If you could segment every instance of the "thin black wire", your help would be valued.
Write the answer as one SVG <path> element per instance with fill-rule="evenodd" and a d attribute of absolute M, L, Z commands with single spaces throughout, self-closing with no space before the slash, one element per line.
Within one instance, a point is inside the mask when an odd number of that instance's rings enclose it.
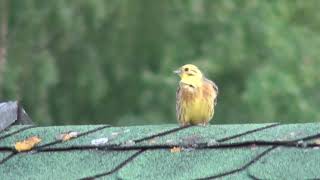
<path fill-rule="evenodd" d="M 119 151 L 123 151 L 144 150 L 153 150 L 170 149 L 174 147 L 190 148 L 187 146 L 182 146 L 179 144 L 158 144 L 154 145 L 141 145 L 125 146 L 113 145 L 97 146 L 93 145 L 77 146 L 62 147 L 58 147 L 39 149 L 38 152 L 57 152 L 72 151 L 95 150 Z M 208 146 L 203 144 L 196 144 L 191 147 L 195 150 L 214 149 L 225 149 L 238 148 L 251 147 L 253 146 L 258 147 L 275 146 L 279 146 L 293 148 L 310 148 L 319 147 L 319 144 L 315 143 L 311 143 L 301 144 L 296 142 L 286 141 L 247 141 L 243 142 L 240 142 L 224 144 L 217 144 Z M 3 151 L 10 151 L 9 147 L 0 147 L 0 151 L 4 149 Z"/>
<path fill-rule="evenodd" d="M 10 159 L 14 156 L 19 153 L 14 148 L 10 147 L 0 147 L 0 151 L 6 151 L 13 152 L 8 156 L 6 157 L 1 160 L 0 159 L 0 164 L 2 164 L 6 162 L 6 161 Z M 110 125 L 105 125 L 100 127 L 84 132 L 85 133 L 81 133 L 76 137 L 69 140 L 73 140 L 82 136 L 87 135 L 91 133 L 98 132 L 96 131 L 102 130 L 106 128 L 111 127 Z M 43 145 L 38 147 L 34 149 L 36 150 L 41 150 L 43 148 L 60 143 L 64 143 L 63 142 L 62 140 L 57 140 Z M 34 126 L 24 128 L 22 128 L 12 133 L 8 134 L 4 136 L 2 136 L 2 140 L 3 139 L 10 136 L 14 134 L 16 134 L 24 130 L 29 129 Z"/>
<path fill-rule="evenodd" d="M 259 131 L 260 131 L 270 128 L 275 127 L 280 125 L 279 123 L 275 123 L 270 125 L 269 125 L 255 129 L 251 130 L 238 134 L 231 136 L 227 136 L 229 137 L 222 138 L 216 141 L 219 142 L 223 142 L 233 139 L 246 135 Z"/>
<path fill-rule="evenodd" d="M 251 174 L 248 172 L 247 176 L 253 180 L 262 180 L 262 179 L 252 174 Z"/>
<path fill-rule="evenodd" d="M 144 137 L 133 141 L 136 143 L 139 143 L 143 141 L 153 139 L 153 138 L 162 136 L 185 129 L 194 126 L 192 125 L 187 125 L 189 126 L 184 126 L 175 128 L 170 130 L 159 133 L 150 136 Z M 280 125 L 279 123 L 274 123 L 276 124 L 273 124 L 262 127 L 248 131 L 242 133 L 227 137 L 217 140 L 217 142 L 222 142 L 236 138 L 249 134 L 266 129 L 274 127 Z"/>
<path fill-rule="evenodd" d="M 159 133 L 149 136 L 134 140 L 135 143 L 138 143 L 147 140 L 162 136 L 188 128 L 192 126 L 193 125 L 189 125 L 189 126 L 178 127 L 170 130 Z M 280 124 L 274 124 L 270 125 L 252 130 L 232 136 L 227 137 L 217 140 L 217 142 L 223 142 L 229 140 L 245 135 L 262 130 L 273 127 L 274 127 Z M 37 126 L 29 126 L 20 129 L 16 131 L 0 137 L 0 140 L 6 138 L 23 131 L 29 129 L 36 127 Z M 107 127 L 111 127 L 112 126 L 106 125 L 93 130 L 88 131 L 78 135 L 77 137 L 80 137 L 97 131 L 103 129 Z M 61 140 L 57 140 L 43 145 L 38 146 L 37 149 L 39 150 L 46 147 L 60 143 L 62 143 L 62 141 Z M 5 147 L 0 147 L 0 151 L 8 151 L 12 149 L 13 148 Z M 73 148 L 76 149 L 80 149 L 77 147 Z"/>
<path fill-rule="evenodd" d="M 185 129 L 186 129 L 193 126 L 194 125 L 186 125 L 188 126 L 183 126 L 171 129 L 167 131 L 162 132 L 152 135 L 138 139 L 134 140 L 135 143 L 140 143 L 140 142 L 152 139 L 156 137 L 164 136 L 169 134 L 175 132 Z"/>
<path fill-rule="evenodd" d="M 10 147 L 6 146 L 4 147 L 0 147 L 0 152 L 14 152 L 15 151 L 13 147 Z"/>
<path fill-rule="evenodd" d="M 320 138 L 320 133 L 314 135 L 312 135 L 305 137 L 304 137 L 294 140 L 298 142 L 299 141 L 306 141 L 318 138 Z"/>
<path fill-rule="evenodd" d="M 125 166 L 126 165 L 137 157 L 137 156 L 141 154 L 146 150 L 141 150 L 135 153 L 131 156 L 122 162 L 111 170 L 103 173 L 92 176 L 87 177 L 83 178 L 80 179 L 82 180 L 89 180 L 102 177 L 105 176 L 110 175 L 114 173 Z"/>
<path fill-rule="evenodd" d="M 320 133 L 317 134 L 289 141 L 258 141 L 252 142 L 232 143 L 233 148 L 234 147 L 240 147 L 249 145 L 262 146 L 268 146 L 272 145 L 272 147 L 264 151 L 247 163 L 243 166 L 239 168 L 225 172 L 215 175 L 203 178 L 199 178 L 199 180 L 203 180 L 220 178 L 229 175 L 242 171 L 246 169 L 253 164 L 263 157 L 276 148 L 280 146 L 294 147 L 298 148 L 315 147 L 320 145 L 316 143 L 308 143 L 304 144 L 298 143 L 301 141 L 306 141 L 314 139 L 320 137 Z M 211 145 L 213 146 L 208 146 L 204 148 L 209 148 L 218 147 L 222 148 L 224 146 L 216 145 Z M 249 175 L 250 178 L 256 179 L 256 177 L 252 176 Z M 229 140 L 231 138 L 224 138 Z"/>
<path fill-rule="evenodd" d="M 259 147 L 264 146 L 282 146 L 286 147 L 307 148 L 311 148 L 320 146 L 316 143 L 308 143 L 302 144 L 298 141 L 303 141 L 309 140 L 320 137 L 320 133 L 317 134 L 289 141 L 251 141 L 237 142 L 225 144 L 219 144 L 219 143 L 211 145 L 207 145 L 207 143 L 194 144 L 193 149 L 215 149 L 234 148 L 238 148 L 255 146 Z M 170 144 L 140 145 L 126 146 L 122 146 L 118 144 L 111 144 L 103 146 L 94 146 L 90 145 L 82 146 L 75 146 L 65 147 L 49 148 L 40 150 L 39 152 L 50 152 L 61 151 L 84 150 L 90 150 L 94 149 L 99 150 L 120 151 L 143 150 L 149 150 L 168 149 L 182 145 L 178 144 Z M 249 131 L 247 132 L 232 136 L 221 139 L 218 141 L 225 141 L 251 133 L 263 130 L 269 128 L 277 126 L 279 124 L 275 124 Z M 175 130 L 176 132 L 177 128 L 171 130 L 164 133 L 160 133 L 156 136 L 166 134 Z M 153 135 L 146 138 L 140 138 L 145 140 L 154 138 L 156 135 Z M 0 149 L 1 151 L 1 146 Z"/>
<path fill-rule="evenodd" d="M 38 127 L 36 126 L 31 126 L 33 125 L 29 126 L 23 127 L 13 132 L 7 134 L 0 137 L 0 140 L 2 140 L 16 134 L 24 131 L 30 129 Z"/>
<path fill-rule="evenodd" d="M 136 149 L 139 150 L 139 151 L 121 163 L 112 170 L 108 172 L 96 175 L 90 177 L 82 178 L 87 180 L 89 179 L 92 179 L 104 176 L 109 175 L 117 171 L 123 167 L 132 160 L 146 150 L 142 149 Z M 166 131 L 149 136 L 138 139 L 133 141 L 135 143 L 140 143 L 140 142 L 155 138 L 156 137 L 164 136 L 171 133 L 176 132 L 190 127 L 193 125 L 189 125 L 187 126 L 179 127 Z M 87 146 L 87 148 L 93 148 L 97 149 L 101 147 L 93 146 Z M 121 147 L 118 145 L 111 145 L 113 146 L 107 145 L 110 147 Z M 75 147 L 73 148 L 78 150 L 82 149 L 82 150 L 84 149 L 79 147 Z M 44 145 L 42 148 L 45 147 Z M 104 149 L 106 149 L 105 147 Z"/>
<path fill-rule="evenodd" d="M 289 141 L 247 141 L 224 144 L 219 143 L 211 145 L 207 145 L 207 143 L 194 144 L 193 149 L 214 149 L 233 148 L 237 148 L 255 146 L 259 147 L 264 146 L 279 146 L 288 147 L 307 148 L 311 148 L 320 146 L 316 143 L 300 143 L 300 141 L 312 140 L 312 139 L 320 137 L 320 133 L 318 134 L 312 135 L 305 137 Z M 121 151 L 140 150 L 140 149 L 147 150 L 167 149 L 178 146 L 183 147 L 181 144 L 166 144 L 144 145 L 140 145 L 124 146 L 117 144 L 107 144 L 109 145 L 101 146 L 88 145 L 80 146 L 59 147 L 47 148 L 43 148 L 44 146 L 40 148 L 36 149 L 39 152 L 48 152 L 61 151 L 84 150 L 91 150 L 95 149 L 100 150 Z M 12 151 L 14 148 L 5 146 L 6 147 L 0 147 L 0 151 Z M 84 133 L 88 135 L 88 132 Z M 49 145 L 47 144 L 45 146 L 46 147 Z M 48 143 L 51 144 L 53 143 Z"/>
<path fill-rule="evenodd" d="M 220 173 L 216 175 L 210 176 L 204 178 L 200 178 L 197 180 L 202 180 L 215 179 L 219 178 L 236 173 L 242 171 L 246 169 L 253 164 L 263 157 L 276 148 L 278 147 L 274 146 L 271 146 L 273 147 L 269 148 L 256 156 L 256 157 L 251 160 L 247 163 L 240 167 L 233 170 L 228 171 L 226 172 Z"/>
<path fill-rule="evenodd" d="M 19 153 L 16 152 L 13 152 L 11 153 L 0 161 L 0 165 L 4 164 L 5 162 L 12 158 Z"/>
<path fill-rule="evenodd" d="M 99 127 L 85 132 L 81 133 L 80 133 L 75 137 L 69 140 L 69 141 L 74 140 L 80 137 L 96 132 L 102 130 L 106 128 L 113 127 L 109 125 L 106 125 Z M 61 140 L 55 140 L 55 141 L 44 144 L 37 147 L 36 150 L 39 150 L 44 148 L 47 147 L 61 143 L 65 142 Z"/>
<path fill-rule="evenodd" d="M 109 175 L 117 171 L 123 167 L 128 163 L 147 149 L 137 149 L 135 150 L 140 150 L 132 156 L 127 159 L 121 163 L 112 170 L 105 173 L 100 174 L 89 177 L 83 178 L 84 179 L 92 179 L 104 176 Z M 162 132 L 149 136 L 145 137 L 135 140 L 132 141 L 135 143 L 140 143 L 140 142 L 155 138 L 156 137 L 164 136 L 171 133 L 176 132 L 190 127 L 193 125 L 189 125 L 187 126 L 179 127 L 166 131 Z M 93 148 L 100 149 L 102 148 L 100 147 L 94 146 L 87 146 L 87 148 Z M 108 145 L 108 147 L 122 147 L 119 145 Z M 79 147 L 74 147 L 74 149 L 81 150 L 79 149 L 83 149 Z M 109 148 L 103 147 L 102 146 L 103 149 L 108 149 L 109 151 Z"/>

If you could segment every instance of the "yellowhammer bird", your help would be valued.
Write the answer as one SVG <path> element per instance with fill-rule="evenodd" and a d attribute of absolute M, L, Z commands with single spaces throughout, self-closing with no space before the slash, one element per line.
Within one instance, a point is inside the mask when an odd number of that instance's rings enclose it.
<path fill-rule="evenodd" d="M 190 124 L 195 125 L 207 125 L 212 118 L 214 114 L 214 108 L 217 103 L 218 88 L 215 83 L 210 80 L 208 80 L 196 66 L 191 64 L 188 64 L 181 67 L 174 72 L 180 76 L 181 80 L 180 80 L 176 94 L 176 112 L 178 121 L 181 126 L 185 126 Z"/>

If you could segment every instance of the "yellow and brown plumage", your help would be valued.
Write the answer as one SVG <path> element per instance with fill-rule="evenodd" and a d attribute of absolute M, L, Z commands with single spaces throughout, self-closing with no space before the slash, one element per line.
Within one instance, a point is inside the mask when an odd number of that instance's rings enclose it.
<path fill-rule="evenodd" d="M 181 79 L 179 83 L 178 88 L 176 94 L 176 109 L 177 119 L 180 125 L 183 126 L 191 124 L 193 125 L 196 124 L 206 125 L 212 118 L 214 114 L 214 108 L 217 103 L 218 88 L 212 80 L 208 80 L 196 66 L 191 64 L 186 64 L 174 72 L 179 75 Z"/>

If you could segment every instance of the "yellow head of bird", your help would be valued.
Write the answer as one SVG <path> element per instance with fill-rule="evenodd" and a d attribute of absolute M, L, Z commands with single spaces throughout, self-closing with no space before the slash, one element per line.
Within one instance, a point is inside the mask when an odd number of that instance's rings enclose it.
<path fill-rule="evenodd" d="M 181 80 L 180 82 L 187 84 L 192 85 L 196 87 L 201 85 L 203 79 L 203 75 L 202 73 L 197 66 L 190 64 L 186 64 L 175 71 L 173 72 L 180 76 Z"/>

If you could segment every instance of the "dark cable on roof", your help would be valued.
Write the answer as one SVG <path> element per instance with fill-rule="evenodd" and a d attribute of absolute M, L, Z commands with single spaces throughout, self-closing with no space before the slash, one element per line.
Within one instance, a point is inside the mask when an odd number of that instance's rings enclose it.
<path fill-rule="evenodd" d="M 207 145 L 206 143 L 195 144 L 194 149 L 212 149 L 235 148 L 239 148 L 255 146 L 257 147 L 272 146 L 278 146 L 298 148 L 311 148 L 320 146 L 316 143 L 308 143 L 302 144 L 298 142 L 302 140 L 300 139 L 307 140 L 311 140 L 320 137 L 320 133 L 318 134 L 309 136 L 302 138 L 297 139 L 288 141 L 248 141 L 228 143 L 219 143 L 211 145 Z M 173 147 L 185 147 L 180 144 L 164 144 L 144 145 L 140 145 L 124 146 L 117 144 L 108 144 L 103 146 L 88 145 L 63 147 L 42 148 L 36 149 L 38 153 L 39 152 L 49 152 L 62 151 L 85 150 L 99 150 L 120 151 L 144 150 L 150 150 L 169 149 Z M 0 151 L 5 151 L 3 152 L 9 151 L 13 152 L 15 151 L 12 147 L 6 146 L 0 146 Z"/>
<path fill-rule="evenodd" d="M 134 145 L 130 146 L 112 145 L 99 146 L 91 145 L 78 146 L 62 147 L 56 147 L 39 149 L 37 152 L 57 152 L 70 151 L 93 150 L 97 150 L 104 151 L 102 150 L 111 151 L 122 151 L 145 150 L 153 150 L 170 149 L 174 147 L 177 147 L 188 148 L 190 147 L 186 147 L 179 145 L 181 144 L 156 144 L 154 145 Z M 223 149 L 240 148 L 251 147 L 253 146 L 258 147 L 275 146 L 279 146 L 297 148 L 309 148 L 318 147 L 319 145 L 315 143 L 308 143 L 303 146 L 291 141 L 243 141 L 245 142 L 240 142 L 224 144 L 218 144 L 207 146 L 209 145 L 201 144 L 197 144 L 191 148 L 195 149 L 193 150 L 214 149 Z M 8 150 L 6 146 L 4 152 Z M 0 150 L 1 152 L 1 148 L 5 148 L 0 146 Z"/>

